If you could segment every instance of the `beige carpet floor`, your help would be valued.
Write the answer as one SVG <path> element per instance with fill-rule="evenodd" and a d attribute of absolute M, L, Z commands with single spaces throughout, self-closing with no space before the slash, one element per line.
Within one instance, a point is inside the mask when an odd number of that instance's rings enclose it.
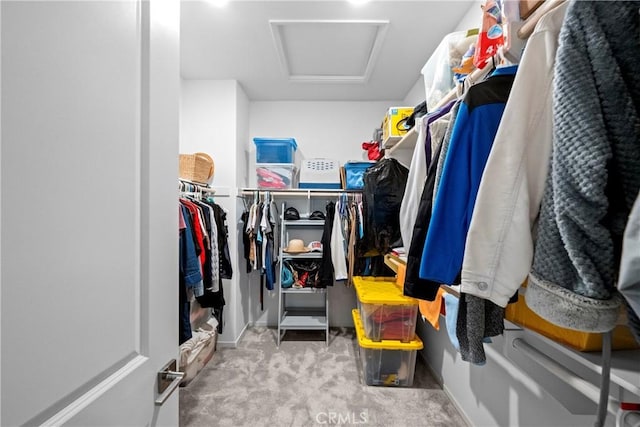
<path fill-rule="evenodd" d="M 275 331 L 267 328 L 251 328 L 246 331 L 237 349 L 219 348 L 209 363 L 189 385 L 180 389 L 180 423 L 181 427 L 204 426 L 303 426 L 338 425 L 385 426 L 467 426 L 455 408 L 418 356 L 413 386 L 409 388 L 368 386 L 364 384 L 363 371 L 358 353 L 358 345 L 352 329 L 331 329 L 329 347 L 325 345 L 323 333 L 289 331 L 278 349 L 275 342 Z"/>

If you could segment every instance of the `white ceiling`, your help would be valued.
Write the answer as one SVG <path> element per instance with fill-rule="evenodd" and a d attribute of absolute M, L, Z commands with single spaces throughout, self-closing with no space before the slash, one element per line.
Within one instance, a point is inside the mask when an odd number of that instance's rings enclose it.
<path fill-rule="evenodd" d="M 402 100 L 419 77 L 421 68 L 445 35 L 454 30 L 472 5 L 474 1 L 375 1 L 362 5 L 354 5 L 346 1 L 308 0 L 270 1 L 233 0 L 224 7 L 217 7 L 208 1 L 183 0 L 181 11 L 181 76 L 186 79 L 231 79 L 239 81 L 251 100 Z"/>

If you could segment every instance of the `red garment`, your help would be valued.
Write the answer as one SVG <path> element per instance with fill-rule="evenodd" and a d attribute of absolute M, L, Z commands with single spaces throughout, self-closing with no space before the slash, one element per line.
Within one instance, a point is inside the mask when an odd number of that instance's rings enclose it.
<path fill-rule="evenodd" d="M 409 334 L 412 328 L 412 322 L 408 320 L 398 320 L 394 321 L 386 322 L 381 325 L 381 340 L 410 340 L 414 338 L 409 336 Z"/>
<path fill-rule="evenodd" d="M 189 210 L 194 226 L 193 228 L 196 236 L 196 240 L 200 251 L 199 258 L 202 270 L 200 271 L 204 271 L 205 258 L 205 253 L 204 236 L 202 233 L 202 227 L 199 216 L 198 211 L 198 207 L 193 203 L 189 201 L 184 199 L 180 199 L 180 202 Z"/>
<path fill-rule="evenodd" d="M 372 141 L 370 142 L 363 142 L 362 145 L 362 149 L 367 151 L 367 153 L 369 160 L 371 160 L 375 161 L 380 160 L 383 156 L 383 152 L 380 151 L 379 144 L 376 142 Z"/>
<path fill-rule="evenodd" d="M 183 214 L 182 210 L 179 204 L 178 208 L 179 226 L 179 230 L 182 230 L 186 228 L 185 220 Z"/>
<path fill-rule="evenodd" d="M 406 309 L 402 308 L 392 309 L 387 306 L 383 308 L 376 311 L 369 316 L 372 320 L 378 323 L 384 323 L 389 321 L 402 320 L 410 320 L 414 313 L 413 309 Z"/>

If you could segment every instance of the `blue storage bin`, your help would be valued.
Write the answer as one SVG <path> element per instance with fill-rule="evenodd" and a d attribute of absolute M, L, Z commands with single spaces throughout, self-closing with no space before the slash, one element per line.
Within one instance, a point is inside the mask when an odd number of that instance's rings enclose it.
<path fill-rule="evenodd" d="M 252 138 L 256 146 L 256 163 L 278 163 L 282 164 L 286 163 L 293 164 L 295 163 L 295 152 L 297 149 L 297 144 L 294 138 Z"/>
<path fill-rule="evenodd" d="M 363 176 L 367 169 L 375 164 L 375 162 L 346 162 L 344 166 L 345 170 L 346 189 L 351 190 L 362 190 L 364 185 L 363 180 Z"/>

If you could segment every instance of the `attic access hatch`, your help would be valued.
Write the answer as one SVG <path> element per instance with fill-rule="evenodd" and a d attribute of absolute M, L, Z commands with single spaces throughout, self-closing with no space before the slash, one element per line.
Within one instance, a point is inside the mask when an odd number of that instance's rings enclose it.
<path fill-rule="evenodd" d="M 283 71 L 290 81 L 312 82 L 351 83 L 365 83 L 370 77 L 390 21 L 378 20 L 269 20 L 273 38 Z"/>

